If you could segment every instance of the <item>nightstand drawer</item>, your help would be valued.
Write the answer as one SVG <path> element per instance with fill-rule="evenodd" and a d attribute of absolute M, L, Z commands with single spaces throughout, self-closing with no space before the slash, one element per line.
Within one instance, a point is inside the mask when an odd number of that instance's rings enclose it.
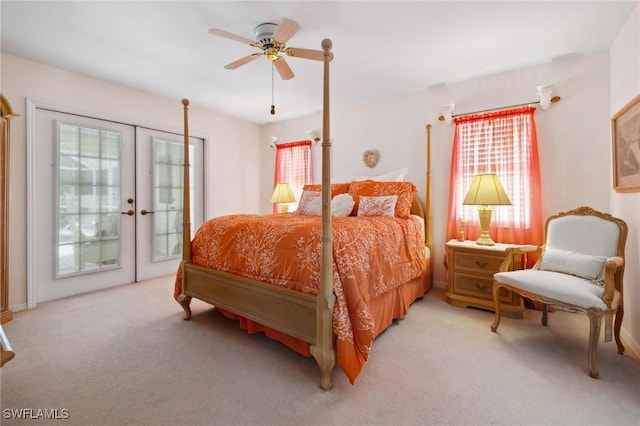
<path fill-rule="evenodd" d="M 498 271 L 501 264 L 504 260 L 504 256 L 487 255 L 483 254 L 463 252 L 457 251 L 455 254 L 454 264 L 457 271 L 462 269 L 482 274 L 483 272 L 492 276 L 496 272 Z"/>
<path fill-rule="evenodd" d="M 497 243 L 493 246 L 485 246 L 477 244 L 473 241 L 464 241 L 450 240 L 445 244 L 445 248 L 448 270 L 448 288 L 445 294 L 447 301 L 452 304 L 463 307 L 475 307 L 487 310 L 494 310 L 493 292 L 493 275 L 498 271 L 505 259 L 508 248 L 519 247 L 518 245 Z M 522 299 L 519 295 L 501 288 L 499 296 L 502 315 L 517 318 L 523 318 L 524 308 Z M 509 269 L 519 269 L 519 263 L 518 259 Z"/>
<path fill-rule="evenodd" d="M 493 301 L 492 289 L 493 283 L 493 277 L 488 277 L 484 275 L 478 275 L 459 273 L 455 273 L 454 280 L 454 292 L 457 294 L 469 296 Z M 500 301 L 506 303 L 513 303 L 513 294 L 502 287 L 500 290 Z"/>

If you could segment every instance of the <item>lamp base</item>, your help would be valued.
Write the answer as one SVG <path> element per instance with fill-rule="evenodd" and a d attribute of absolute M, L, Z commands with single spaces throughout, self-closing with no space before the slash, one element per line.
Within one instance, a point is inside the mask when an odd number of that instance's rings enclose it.
<path fill-rule="evenodd" d="M 492 246 L 496 244 L 491 238 L 489 232 L 489 226 L 491 221 L 492 211 L 492 207 L 484 205 L 486 206 L 480 206 L 478 211 L 479 213 L 479 218 L 481 226 L 481 233 L 480 237 L 476 240 L 476 244 L 481 245 L 488 246 Z"/>
<path fill-rule="evenodd" d="M 280 206 L 280 212 L 283 213 L 287 213 L 289 209 L 289 207 L 288 203 L 281 203 Z"/>
<path fill-rule="evenodd" d="M 483 236 L 485 235 L 481 235 L 476 241 L 476 244 L 481 245 L 487 246 L 491 246 L 495 245 L 495 242 L 491 239 L 489 235 Z"/>

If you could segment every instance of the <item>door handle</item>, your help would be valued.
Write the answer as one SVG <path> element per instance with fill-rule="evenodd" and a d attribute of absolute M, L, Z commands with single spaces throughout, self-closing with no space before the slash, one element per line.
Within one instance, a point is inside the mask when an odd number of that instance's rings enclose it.
<path fill-rule="evenodd" d="M 129 210 L 125 212 L 121 212 L 122 215 L 127 215 L 131 216 L 135 214 L 134 210 L 130 210 L 132 209 Z"/>
<path fill-rule="evenodd" d="M 156 212 L 153 211 L 148 211 L 145 209 L 144 209 L 139 212 L 143 215 L 152 214 Z"/>

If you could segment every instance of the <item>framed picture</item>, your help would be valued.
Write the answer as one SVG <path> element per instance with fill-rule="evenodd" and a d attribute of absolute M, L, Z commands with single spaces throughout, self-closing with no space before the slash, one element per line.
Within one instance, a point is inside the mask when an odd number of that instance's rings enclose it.
<path fill-rule="evenodd" d="M 613 178 L 614 190 L 617 192 L 640 192 L 640 95 L 638 95 L 613 116 L 612 121 L 613 168 Z"/>

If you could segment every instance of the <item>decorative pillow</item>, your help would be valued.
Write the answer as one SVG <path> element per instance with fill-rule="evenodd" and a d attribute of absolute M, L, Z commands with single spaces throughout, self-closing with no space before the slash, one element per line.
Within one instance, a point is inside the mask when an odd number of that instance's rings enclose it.
<path fill-rule="evenodd" d="M 539 267 L 540 270 L 544 270 L 564 273 L 580 277 L 590 281 L 595 284 L 603 286 L 604 264 L 607 258 L 604 256 L 596 256 L 573 252 L 555 248 L 546 248 L 543 254 Z"/>
<path fill-rule="evenodd" d="M 322 204 L 321 193 L 316 191 L 303 190 L 298 207 L 295 212 L 297 215 L 321 216 Z"/>
<path fill-rule="evenodd" d="M 331 198 L 335 197 L 336 195 L 348 193 L 350 183 L 332 183 L 331 186 Z M 322 184 L 308 184 L 303 186 L 303 190 L 313 191 L 317 192 L 321 192 L 322 188 Z"/>
<path fill-rule="evenodd" d="M 371 177 L 361 176 L 357 176 L 353 179 L 356 181 L 372 180 L 375 181 L 403 181 L 409 169 L 406 168 L 396 170 L 380 175 Z"/>
<path fill-rule="evenodd" d="M 365 196 L 361 196 L 359 202 L 359 207 L 357 213 L 358 216 L 388 216 L 392 217 L 395 216 L 395 208 L 398 197 L 397 195 L 390 195 L 388 196 L 379 196 L 375 197 Z"/>
<path fill-rule="evenodd" d="M 356 181 L 351 183 L 349 187 L 349 192 L 352 196 L 355 202 L 354 210 L 351 215 L 358 215 L 359 199 L 362 196 L 380 196 L 397 195 L 397 199 L 395 207 L 395 216 L 403 218 L 409 217 L 413 200 L 413 195 L 417 188 L 412 182 L 380 182 L 369 180 L 364 181 Z"/>
<path fill-rule="evenodd" d="M 354 207 L 355 203 L 351 195 L 347 193 L 343 194 L 339 194 L 332 198 L 331 203 L 331 215 L 335 217 L 346 217 L 350 215 Z"/>

